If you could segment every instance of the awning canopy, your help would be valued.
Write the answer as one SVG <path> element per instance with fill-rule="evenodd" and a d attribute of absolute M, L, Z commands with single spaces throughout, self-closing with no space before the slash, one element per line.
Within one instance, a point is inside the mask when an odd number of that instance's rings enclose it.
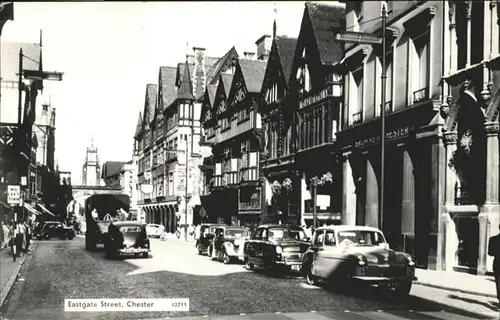
<path fill-rule="evenodd" d="M 33 214 L 37 215 L 41 215 L 43 213 L 41 213 L 30 205 L 31 204 L 25 203 L 24 204 L 24 208 L 25 208 Z"/>
<path fill-rule="evenodd" d="M 37 203 L 38 207 L 41 209 L 42 209 L 43 212 L 55 217 L 55 215 L 51 212 L 43 205 L 39 203 Z"/>

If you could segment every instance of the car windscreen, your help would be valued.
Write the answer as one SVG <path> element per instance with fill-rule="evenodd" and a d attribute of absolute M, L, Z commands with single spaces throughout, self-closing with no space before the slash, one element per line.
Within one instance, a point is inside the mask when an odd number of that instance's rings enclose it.
<path fill-rule="evenodd" d="M 140 233 L 142 230 L 143 229 L 139 226 L 122 226 L 119 228 L 120 232 L 125 233 Z"/>
<path fill-rule="evenodd" d="M 227 237 L 236 237 L 238 238 L 243 237 L 247 237 L 249 236 L 249 232 L 247 230 L 243 229 L 226 229 L 224 235 Z"/>
<path fill-rule="evenodd" d="M 338 239 L 340 244 L 345 243 L 359 245 L 378 245 L 385 242 L 383 235 L 379 232 L 375 231 L 361 230 L 347 230 L 343 231 L 338 231 Z"/>
<path fill-rule="evenodd" d="M 305 232 L 300 228 L 270 228 L 269 230 L 269 234 L 268 238 L 274 240 L 305 240 L 306 238 Z"/>
<path fill-rule="evenodd" d="M 148 227 L 155 228 L 159 228 L 159 225 L 148 225 Z"/>

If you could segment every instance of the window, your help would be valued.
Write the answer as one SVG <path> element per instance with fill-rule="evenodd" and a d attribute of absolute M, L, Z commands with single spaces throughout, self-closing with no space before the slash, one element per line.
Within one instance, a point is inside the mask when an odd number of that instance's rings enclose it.
<path fill-rule="evenodd" d="M 249 113 L 247 108 L 242 108 L 238 113 L 238 122 L 242 122 L 249 119 Z"/>
<path fill-rule="evenodd" d="M 324 234 L 324 230 L 319 230 L 315 232 L 314 237 L 313 245 L 317 246 L 321 246 L 323 243 Z"/>
<path fill-rule="evenodd" d="M 235 172 L 238 171 L 238 159 L 236 158 L 231 158 L 231 172 Z"/>
<path fill-rule="evenodd" d="M 412 60 L 411 73 L 411 82 L 413 97 L 412 103 L 415 103 L 427 98 L 427 90 L 429 82 L 429 46 L 430 38 L 429 29 L 425 33 L 413 39 L 413 54 L 415 58 Z M 416 93 L 421 91 L 422 89 L 422 93 Z"/>
<path fill-rule="evenodd" d="M 334 231 L 328 230 L 325 234 L 325 238 L 324 245 L 327 246 L 335 246 L 336 244 L 335 239 L 335 235 Z"/>
<path fill-rule="evenodd" d="M 231 127 L 231 122 L 229 118 L 228 117 L 224 117 L 223 119 L 222 117 L 221 130 L 223 130 L 230 129 Z"/>
<path fill-rule="evenodd" d="M 256 167 L 257 165 L 257 152 L 251 152 L 250 154 L 249 163 L 249 167 Z"/>
<path fill-rule="evenodd" d="M 353 103 L 349 104 L 353 106 L 351 124 L 356 124 L 362 122 L 363 102 L 363 95 L 364 91 L 363 80 L 363 67 L 351 73 L 352 75 L 352 80 L 351 84 L 354 89 L 353 94 L 350 98 L 353 98 Z"/>

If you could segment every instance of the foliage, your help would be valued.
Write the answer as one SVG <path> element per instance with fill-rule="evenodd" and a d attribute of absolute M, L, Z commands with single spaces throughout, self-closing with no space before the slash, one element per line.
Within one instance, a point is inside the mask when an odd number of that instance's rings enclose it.
<path fill-rule="evenodd" d="M 292 185 L 292 180 L 290 178 L 286 178 L 283 182 L 282 185 L 283 189 L 287 192 L 288 192 L 292 191 L 293 186 Z"/>
<path fill-rule="evenodd" d="M 271 187 L 273 194 L 279 194 L 281 191 L 282 187 L 280 183 L 276 180 L 275 180 L 271 186 Z"/>
<path fill-rule="evenodd" d="M 332 174 L 329 172 L 326 173 L 321 176 L 322 177 L 315 176 L 311 178 L 311 183 L 317 185 L 317 186 L 321 186 L 333 182 Z"/>

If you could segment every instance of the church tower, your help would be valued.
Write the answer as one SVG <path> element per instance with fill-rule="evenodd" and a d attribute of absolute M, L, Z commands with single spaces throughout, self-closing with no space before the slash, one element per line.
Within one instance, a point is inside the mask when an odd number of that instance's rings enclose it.
<path fill-rule="evenodd" d="M 94 137 L 91 138 L 91 143 L 90 147 L 87 147 L 85 160 L 83 165 L 82 176 L 82 185 L 87 186 L 100 186 L 100 167 L 98 155 L 98 149 L 94 145 Z"/>

